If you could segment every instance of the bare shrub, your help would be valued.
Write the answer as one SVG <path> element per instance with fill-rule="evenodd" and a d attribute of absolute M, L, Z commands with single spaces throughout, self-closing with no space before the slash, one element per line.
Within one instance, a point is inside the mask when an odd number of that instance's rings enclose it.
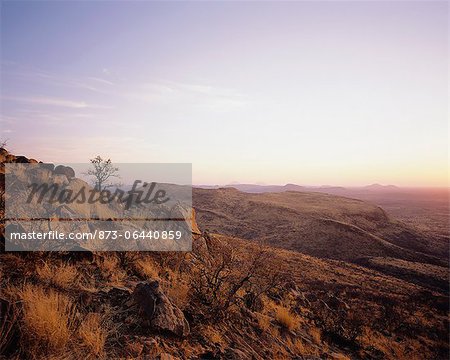
<path fill-rule="evenodd" d="M 207 235 L 203 244 L 199 240 L 193 252 L 193 261 L 192 294 L 194 299 L 206 308 L 210 316 L 219 317 L 230 307 L 239 303 L 243 303 L 243 299 L 246 294 L 251 293 L 255 299 L 266 293 L 271 289 L 276 286 L 281 277 L 278 269 L 272 266 L 270 259 L 271 253 L 262 247 L 249 247 L 244 250 L 236 243 L 226 242 L 214 237 Z"/>
<path fill-rule="evenodd" d="M 135 251 L 121 251 L 115 253 L 116 258 L 119 262 L 119 266 L 125 269 L 129 268 L 131 266 L 142 257 L 142 256 L 141 252 Z"/>
<path fill-rule="evenodd" d="M 186 257 L 189 253 L 170 251 L 168 252 L 157 252 L 151 255 L 159 264 L 161 268 L 169 268 L 176 272 L 181 272 L 186 269 Z"/>
<path fill-rule="evenodd" d="M 323 330 L 323 331 L 331 336 L 335 342 L 350 346 L 356 345 L 356 339 L 361 334 L 362 328 L 365 322 L 366 316 L 363 309 L 354 306 L 350 307 L 335 294 L 328 294 L 328 296 L 315 302 L 315 310 L 316 322 Z"/>
<path fill-rule="evenodd" d="M 192 297 L 205 308 L 205 312 L 217 318 L 224 314 L 225 310 L 243 300 L 243 296 L 249 292 L 253 292 L 257 298 L 276 285 L 275 282 L 281 277 L 271 274 L 276 270 L 269 265 L 270 252 L 262 248 L 247 248 L 243 252 L 236 243 L 226 242 L 208 235 L 203 238 L 205 242 L 197 241 L 193 253 Z"/>

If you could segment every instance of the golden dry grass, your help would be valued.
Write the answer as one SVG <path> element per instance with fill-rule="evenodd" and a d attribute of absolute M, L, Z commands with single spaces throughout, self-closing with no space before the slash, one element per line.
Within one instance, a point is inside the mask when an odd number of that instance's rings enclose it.
<path fill-rule="evenodd" d="M 161 285 L 163 290 L 167 295 L 172 302 L 182 310 L 186 307 L 189 302 L 189 297 L 191 289 L 187 279 L 180 275 L 169 270 L 168 269 L 166 276 L 169 279 L 161 281 Z"/>
<path fill-rule="evenodd" d="M 83 320 L 80 325 L 78 329 L 78 334 L 83 342 L 89 350 L 89 352 L 98 357 L 102 356 L 104 352 L 104 348 L 107 335 L 107 331 L 102 327 L 100 314 L 96 313 L 89 313 Z"/>
<path fill-rule="evenodd" d="M 201 330 L 203 334 L 210 342 L 214 344 L 224 345 L 227 343 L 226 342 L 220 332 L 220 331 L 211 326 L 207 326 Z"/>
<path fill-rule="evenodd" d="M 319 329 L 315 327 L 311 327 L 309 330 L 309 333 L 313 340 L 315 344 L 321 344 L 321 333 Z"/>
<path fill-rule="evenodd" d="M 64 350 L 69 340 L 73 334 L 76 316 L 76 309 L 69 297 L 53 290 L 47 290 L 40 286 L 26 284 L 17 293 L 18 297 L 22 300 L 23 305 L 22 333 L 28 341 L 27 350 L 31 355 L 37 350 L 47 350 L 51 352 L 58 352 Z"/>
<path fill-rule="evenodd" d="M 147 279 L 157 279 L 159 278 L 159 274 L 157 266 L 154 263 L 151 259 L 147 258 L 143 258 L 138 260 L 134 262 L 134 266 L 139 275 Z"/>
<path fill-rule="evenodd" d="M 269 318 L 268 316 L 261 314 L 259 314 L 258 319 L 258 327 L 263 331 L 268 331 L 271 326 L 270 316 Z"/>
<path fill-rule="evenodd" d="M 71 287 L 75 287 L 78 285 L 78 281 L 79 275 L 76 267 L 72 265 L 68 264 L 56 265 L 50 265 L 46 262 L 44 262 L 36 267 L 36 272 L 37 276 L 42 282 L 58 287 L 65 289 Z"/>
<path fill-rule="evenodd" d="M 120 266 L 119 260 L 116 256 L 112 254 L 108 254 L 103 257 L 99 262 L 99 267 L 103 277 L 108 284 L 113 285 L 122 285 L 127 276 L 127 274 Z"/>
<path fill-rule="evenodd" d="M 320 354 L 320 351 L 318 347 L 313 346 L 307 342 L 300 338 L 295 338 L 297 339 L 288 340 L 287 343 L 288 345 L 294 353 L 300 355 L 313 356 L 318 358 Z"/>
<path fill-rule="evenodd" d="M 281 306 L 277 306 L 275 309 L 275 318 L 280 325 L 284 328 L 288 330 L 293 330 L 298 327 L 299 323 L 299 319 L 298 319 L 297 315 L 293 314 L 288 308 Z"/>

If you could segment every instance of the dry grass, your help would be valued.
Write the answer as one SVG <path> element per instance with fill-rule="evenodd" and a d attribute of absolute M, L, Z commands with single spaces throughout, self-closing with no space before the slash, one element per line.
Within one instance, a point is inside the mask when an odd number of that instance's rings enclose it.
<path fill-rule="evenodd" d="M 78 281 L 79 275 L 76 267 L 72 265 L 68 264 L 63 264 L 59 266 L 55 265 L 50 265 L 46 262 L 36 267 L 36 272 L 37 276 L 42 282 L 61 288 L 66 289 L 70 287 L 75 287 L 78 285 Z"/>
<path fill-rule="evenodd" d="M 420 350 L 414 348 L 416 344 L 407 340 L 401 342 L 397 342 L 367 327 L 364 327 L 363 331 L 359 338 L 360 343 L 368 347 L 370 346 L 386 354 L 390 354 L 391 358 L 400 359 L 406 359 L 419 360 L 421 357 L 416 354 L 420 354 Z M 409 346 L 409 350 L 414 349 L 413 351 L 408 351 L 407 349 Z"/>
<path fill-rule="evenodd" d="M 191 288 L 188 282 L 188 279 L 184 279 L 183 277 L 178 274 L 168 270 L 166 276 L 169 279 L 161 281 L 161 285 L 163 290 L 167 295 L 172 302 L 181 309 L 185 309 L 189 302 L 189 297 Z"/>
<path fill-rule="evenodd" d="M 220 331 L 211 326 L 207 326 L 201 330 L 204 337 L 208 339 L 211 343 L 221 345 L 226 345 L 226 342 L 220 332 Z"/>
<path fill-rule="evenodd" d="M 17 326 L 18 322 L 19 314 L 15 306 L 9 303 L 6 305 L 2 303 L 0 321 L 0 354 L 5 354 L 12 346 L 13 339 L 17 332 Z"/>
<path fill-rule="evenodd" d="M 350 360 L 352 359 L 348 356 L 343 354 L 334 354 L 332 359 L 335 360 Z"/>
<path fill-rule="evenodd" d="M 78 334 L 91 353 L 98 357 L 103 356 L 105 343 L 107 336 L 107 331 L 102 327 L 100 314 L 94 313 L 89 313 L 83 320 L 80 325 L 78 329 Z"/>
<path fill-rule="evenodd" d="M 126 272 L 120 267 L 120 263 L 118 258 L 113 254 L 105 255 L 99 263 L 99 267 L 103 277 L 109 285 L 122 285 L 127 276 Z"/>
<path fill-rule="evenodd" d="M 297 338 L 293 340 L 288 340 L 288 344 L 290 348 L 294 351 L 295 354 L 299 354 L 309 356 L 313 356 L 319 358 L 320 354 L 320 351 L 318 347 L 313 346 L 307 342 L 300 338 Z"/>
<path fill-rule="evenodd" d="M 113 254 L 107 254 L 102 257 L 99 263 L 99 267 L 104 271 L 107 273 L 109 273 L 113 271 L 118 268 L 119 264 L 119 259 Z"/>
<path fill-rule="evenodd" d="M 258 324 L 259 328 L 263 331 L 267 331 L 269 330 L 271 326 L 271 322 L 270 317 L 260 314 L 258 317 Z"/>
<path fill-rule="evenodd" d="M 319 329 L 315 327 L 311 327 L 309 330 L 309 333 L 313 340 L 315 344 L 321 344 L 321 333 Z"/>
<path fill-rule="evenodd" d="M 288 330 L 293 330 L 298 327 L 299 323 L 299 319 L 298 318 L 295 314 L 291 313 L 289 309 L 285 307 L 281 306 L 277 306 L 275 309 L 275 318 L 280 325 L 284 328 Z"/>
<path fill-rule="evenodd" d="M 74 331 L 74 325 L 76 317 L 76 310 L 74 305 L 68 297 L 53 290 L 46 290 L 42 287 L 28 284 L 18 291 L 17 295 L 23 302 L 22 334 L 28 339 L 26 351 L 33 355 L 38 351 L 60 352 L 65 348 Z"/>
<path fill-rule="evenodd" d="M 148 258 L 143 258 L 145 259 L 140 259 L 134 262 L 134 265 L 135 269 L 139 274 L 141 276 L 146 279 L 158 279 L 159 277 L 159 273 L 157 267 L 152 260 Z"/>

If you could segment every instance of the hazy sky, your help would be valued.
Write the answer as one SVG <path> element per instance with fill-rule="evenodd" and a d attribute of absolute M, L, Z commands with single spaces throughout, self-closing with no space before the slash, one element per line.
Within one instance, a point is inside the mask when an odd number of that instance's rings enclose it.
<path fill-rule="evenodd" d="M 98 154 L 109 157 L 116 162 L 192 162 L 194 183 L 224 184 L 234 181 L 244 182 L 355 185 L 377 182 L 413 186 L 448 186 L 448 2 L 219 2 L 1 2 L 1 137 L 10 139 L 10 147 L 15 153 L 53 162 L 84 162 Z"/>

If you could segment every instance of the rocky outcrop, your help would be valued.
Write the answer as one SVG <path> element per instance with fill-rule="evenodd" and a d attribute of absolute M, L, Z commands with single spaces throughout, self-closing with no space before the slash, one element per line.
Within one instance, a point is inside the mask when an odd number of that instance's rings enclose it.
<path fill-rule="evenodd" d="M 164 225 L 164 230 L 171 231 L 180 231 L 183 235 L 180 241 L 168 239 L 150 239 L 146 242 L 135 239 L 131 241 L 108 241 L 101 239 L 74 240 L 61 243 L 55 242 L 55 246 L 63 246 L 57 250 L 71 251 L 80 247 L 90 250 L 183 250 L 190 250 L 189 236 L 191 231 L 194 239 L 202 236 L 197 224 L 195 212 L 189 205 L 183 206 L 178 203 L 172 206 L 160 207 L 151 206 L 130 211 L 124 210 L 123 204 L 115 201 L 104 203 L 100 201 L 87 201 L 92 189 L 88 183 L 76 177 L 75 171 L 70 167 L 62 165 L 56 166 L 50 163 L 40 163 L 35 166 L 24 166 L 28 164 L 38 163 L 36 160 L 11 154 L 5 148 L 0 148 L 0 191 L 5 189 L 5 169 L 9 179 L 14 179 L 14 183 L 23 186 L 30 183 L 43 184 L 49 187 L 57 185 L 56 198 L 64 194 L 63 200 L 77 195 L 77 201 L 72 200 L 65 203 L 51 201 L 52 191 L 46 192 L 44 201 L 40 200 L 39 194 L 32 197 L 31 201 L 27 200 L 27 193 L 21 192 L 12 194 L 10 190 L 4 197 L 8 205 L 9 213 L 21 215 L 13 217 L 26 218 L 26 214 L 33 214 L 45 220 L 35 224 L 35 230 L 47 231 L 56 230 L 62 232 L 95 232 L 95 230 L 139 231 L 146 227 L 141 223 L 133 221 L 134 217 L 140 218 L 141 212 L 146 211 L 145 216 L 149 218 L 162 216 L 159 212 L 164 211 L 164 218 L 184 219 L 186 221 L 170 222 Z M 34 250 L 47 248 L 46 242 L 35 241 Z M 4 163 L 13 163 L 20 164 L 13 169 L 9 169 Z M 0 223 L 0 239 L 4 238 L 4 228 Z M 121 220 L 125 217 L 132 219 L 126 224 L 115 219 Z M 68 222 L 67 219 L 84 219 L 87 221 L 76 221 Z M 183 188 L 181 193 L 191 194 Z M 17 239 L 17 245 L 24 246 Z M 105 222 L 94 222 L 101 219 Z M 176 187 L 173 191 L 178 194 Z"/>
<path fill-rule="evenodd" d="M 59 165 L 54 169 L 54 173 L 56 174 L 60 174 L 64 175 L 69 179 L 71 179 L 75 177 L 75 172 L 72 168 L 68 166 Z"/>
<path fill-rule="evenodd" d="M 137 305 L 144 320 L 144 324 L 154 330 L 164 332 L 168 332 L 181 337 L 187 336 L 190 332 L 190 327 L 182 311 L 177 306 L 173 304 L 160 288 L 158 281 L 151 281 L 138 283 L 133 293 L 133 302 Z"/>
<path fill-rule="evenodd" d="M 191 231 L 193 235 L 201 235 L 201 232 L 196 221 L 196 214 L 194 209 L 192 208 L 186 208 L 180 205 L 175 205 L 170 211 L 170 217 L 175 219 L 180 218 L 184 218 Z"/>
<path fill-rule="evenodd" d="M 38 163 L 38 161 L 37 160 L 28 158 L 24 156 L 17 156 L 10 153 L 4 148 L 0 148 L 0 162 L 3 163 Z"/>

